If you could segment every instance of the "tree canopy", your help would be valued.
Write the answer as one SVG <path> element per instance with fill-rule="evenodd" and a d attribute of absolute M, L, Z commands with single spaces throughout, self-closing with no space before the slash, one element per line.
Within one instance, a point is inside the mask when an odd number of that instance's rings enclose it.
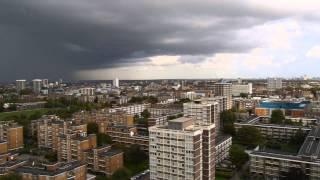
<path fill-rule="evenodd" d="M 232 164 L 236 166 L 236 168 L 240 169 L 245 162 L 248 161 L 249 156 L 248 155 L 245 151 L 243 147 L 239 145 L 236 144 L 232 145 L 232 146 L 230 150 L 230 159 L 232 163 Z"/>
<path fill-rule="evenodd" d="M 260 132 L 257 128 L 249 126 L 245 127 L 243 127 L 238 130 L 236 138 L 239 143 L 243 145 L 245 145 L 251 148 L 253 148 L 258 145 L 260 145 L 264 143 L 264 139 Z"/>
<path fill-rule="evenodd" d="M 282 111 L 280 110 L 273 110 L 271 116 L 271 123 L 276 124 L 282 124 L 284 122 L 285 118 L 285 117 Z"/>
<path fill-rule="evenodd" d="M 97 123 L 93 122 L 89 122 L 87 125 L 87 133 L 90 134 L 98 134 L 99 132 L 99 127 Z"/>

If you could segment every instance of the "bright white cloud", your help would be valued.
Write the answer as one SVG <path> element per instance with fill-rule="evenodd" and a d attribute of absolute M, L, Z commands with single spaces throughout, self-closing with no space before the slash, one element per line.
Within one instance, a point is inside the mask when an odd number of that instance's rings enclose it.
<path fill-rule="evenodd" d="M 315 46 L 311 48 L 306 54 L 307 57 L 312 58 L 320 58 L 320 46 Z"/>
<path fill-rule="evenodd" d="M 172 65 L 180 63 L 178 61 L 180 57 L 181 56 L 155 56 L 153 57 L 149 57 L 149 58 L 151 61 L 151 65 L 162 66 Z"/>

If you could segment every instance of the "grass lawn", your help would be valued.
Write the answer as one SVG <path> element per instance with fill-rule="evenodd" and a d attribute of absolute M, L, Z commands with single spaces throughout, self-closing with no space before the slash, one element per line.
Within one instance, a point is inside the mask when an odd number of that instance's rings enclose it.
<path fill-rule="evenodd" d="M 24 116 L 28 118 L 35 113 L 38 113 L 42 115 L 46 114 L 50 109 L 43 108 L 43 109 L 24 110 L 22 111 L 5 112 L 0 113 L 0 121 L 14 120 L 18 118 L 16 117 Z"/>
<path fill-rule="evenodd" d="M 218 180 L 226 180 L 228 179 L 220 176 L 215 176 L 215 179 Z"/>

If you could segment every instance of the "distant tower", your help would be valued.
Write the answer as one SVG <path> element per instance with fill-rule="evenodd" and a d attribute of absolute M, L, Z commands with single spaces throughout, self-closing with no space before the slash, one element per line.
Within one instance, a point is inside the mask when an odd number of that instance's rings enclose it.
<path fill-rule="evenodd" d="M 42 85 L 43 87 L 48 88 L 49 86 L 49 84 L 48 79 L 42 79 Z"/>
<path fill-rule="evenodd" d="M 274 91 L 278 89 L 281 89 L 282 87 L 282 79 L 280 78 L 268 78 L 267 81 L 267 89 L 270 91 Z"/>
<path fill-rule="evenodd" d="M 116 78 L 113 80 L 113 86 L 115 87 L 119 87 L 119 80 L 120 79 Z"/>
<path fill-rule="evenodd" d="M 31 82 L 33 82 L 33 92 L 36 94 L 40 94 L 42 85 L 42 80 L 40 79 L 35 79 Z"/>
<path fill-rule="evenodd" d="M 20 92 L 20 91 L 26 88 L 26 80 L 16 80 L 16 89 L 19 94 Z"/>

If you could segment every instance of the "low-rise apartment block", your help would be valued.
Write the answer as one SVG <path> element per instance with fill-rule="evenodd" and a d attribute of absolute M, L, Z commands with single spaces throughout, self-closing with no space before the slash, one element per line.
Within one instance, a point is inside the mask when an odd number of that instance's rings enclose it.
<path fill-rule="evenodd" d="M 86 151 L 85 152 L 85 162 L 88 163 L 88 169 L 89 169 L 94 172 L 98 172 L 103 173 L 108 176 L 111 176 L 114 172 L 123 167 L 123 152 L 122 152 L 118 150 L 112 150 L 110 145 L 106 145 L 106 146 L 96 148 Z"/>
<path fill-rule="evenodd" d="M 7 143 L 7 147 L 9 151 L 18 149 L 23 148 L 24 144 L 23 139 L 23 127 L 12 121 L 5 121 L 0 123 L 0 141 L 6 141 Z"/>
<path fill-rule="evenodd" d="M 41 148 L 47 148 L 51 149 L 55 151 L 58 149 L 58 138 L 60 135 L 71 134 L 80 135 L 85 136 L 87 132 L 87 126 L 88 125 L 84 124 L 75 123 L 75 121 L 69 120 L 63 120 L 56 116 L 44 116 L 41 118 L 37 120 L 33 120 L 31 123 L 31 130 L 33 134 L 37 136 L 38 147 Z"/>
<path fill-rule="evenodd" d="M 308 179 L 313 180 L 319 179 L 320 175 L 320 154 L 319 150 L 320 144 L 320 128 L 315 126 L 309 133 L 299 151 L 297 154 L 292 154 L 275 152 L 261 151 L 255 151 L 249 154 L 250 158 L 250 171 L 253 176 L 259 176 L 265 179 L 281 179 L 292 168 L 296 168 L 300 169 L 306 175 Z"/>
<path fill-rule="evenodd" d="M 308 133 L 311 129 L 310 127 L 298 126 L 289 125 L 275 124 L 270 124 L 262 122 L 263 117 L 254 117 L 244 122 L 238 122 L 234 123 L 235 129 L 236 127 L 236 131 L 241 128 L 243 127 L 247 127 L 248 126 L 257 128 L 265 138 L 270 139 L 284 140 L 286 141 L 291 139 L 297 132 L 297 131 L 301 130 L 305 133 Z"/>
<path fill-rule="evenodd" d="M 215 155 L 216 158 L 215 159 L 216 164 L 218 164 L 222 162 L 224 160 L 229 157 L 229 152 L 231 148 L 232 144 L 232 137 L 230 136 L 217 136 L 216 138 Z"/>
<path fill-rule="evenodd" d="M 96 136 L 95 134 L 91 134 L 87 136 L 78 135 L 72 134 L 66 134 L 64 135 L 59 135 L 58 138 L 58 147 L 57 149 L 58 161 L 61 162 L 84 161 L 85 161 L 85 151 L 90 150 L 97 147 L 97 141 Z"/>
<path fill-rule="evenodd" d="M 121 144 L 128 146 L 135 145 L 135 144 L 140 146 L 144 151 L 148 151 L 149 147 L 149 140 L 148 136 L 139 135 L 136 127 L 116 126 L 109 126 L 111 127 L 107 127 L 106 132 L 112 139 L 113 142 Z"/>
<path fill-rule="evenodd" d="M 78 161 L 74 161 L 74 162 L 67 163 L 45 164 L 35 164 L 35 162 L 33 162 L 27 165 L 20 167 L 15 170 L 15 172 L 21 175 L 23 180 L 35 180 L 33 179 L 44 180 L 48 179 L 57 180 L 85 180 L 94 179 L 95 177 L 88 178 L 87 173 L 87 169 L 86 164 L 82 163 Z"/>

